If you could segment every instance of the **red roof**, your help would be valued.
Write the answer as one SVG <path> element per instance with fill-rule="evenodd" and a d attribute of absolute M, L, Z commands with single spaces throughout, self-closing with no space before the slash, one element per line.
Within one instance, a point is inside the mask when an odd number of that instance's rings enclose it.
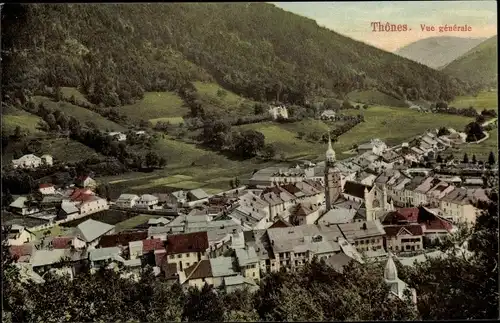
<path fill-rule="evenodd" d="M 166 255 L 166 252 L 161 252 L 159 253 L 155 253 L 155 262 L 156 266 L 161 267 L 162 267 L 163 260 Z"/>
<path fill-rule="evenodd" d="M 103 236 L 99 241 L 99 246 L 102 248 L 120 246 L 120 245 L 124 246 L 128 246 L 129 242 L 145 240 L 149 234 L 145 231 L 141 231 L 139 232 L 129 232 Z"/>
<path fill-rule="evenodd" d="M 409 232 L 414 236 L 419 236 L 423 235 L 423 231 L 421 225 L 419 224 L 412 224 L 410 225 L 398 225 L 384 226 L 384 230 L 385 230 L 387 236 L 392 237 L 393 237 L 397 236 L 399 232 L 403 229 L 407 230 Z"/>
<path fill-rule="evenodd" d="M 32 254 L 33 252 L 33 245 L 31 244 L 25 244 L 21 245 L 14 245 L 9 247 L 9 251 L 12 256 L 17 259 L 23 256 L 27 256 Z"/>
<path fill-rule="evenodd" d="M 54 187 L 54 186 L 53 184 L 43 183 L 45 184 L 41 184 L 40 183 L 39 188 L 45 188 Z"/>
<path fill-rule="evenodd" d="M 52 241 L 52 245 L 54 249 L 66 249 L 70 247 L 70 242 L 74 239 L 71 237 L 54 237 Z"/>
<path fill-rule="evenodd" d="M 143 240 L 143 252 L 145 253 L 156 250 L 164 249 L 163 242 L 158 238 L 154 239 L 149 239 Z"/>
<path fill-rule="evenodd" d="M 398 208 L 396 211 L 401 217 L 409 222 L 415 223 L 418 222 L 419 208 L 415 207 L 411 207 L 413 208 Z"/>
<path fill-rule="evenodd" d="M 174 254 L 194 252 L 205 252 L 209 246 L 208 241 L 208 237 L 207 232 L 196 232 L 192 233 L 174 235 L 167 236 L 167 254 Z"/>
<path fill-rule="evenodd" d="M 453 225 L 448 221 L 444 219 L 438 217 L 434 217 L 436 218 L 429 221 L 421 223 L 425 226 L 426 230 L 442 230 L 447 231 L 449 232 L 453 227 Z"/>

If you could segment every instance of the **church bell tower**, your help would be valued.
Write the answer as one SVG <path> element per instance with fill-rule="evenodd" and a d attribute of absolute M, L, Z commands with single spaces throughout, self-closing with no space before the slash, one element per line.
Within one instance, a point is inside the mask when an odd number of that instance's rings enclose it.
<path fill-rule="evenodd" d="M 340 197 L 342 190 L 341 179 L 340 172 L 335 167 L 335 163 L 336 159 L 335 155 L 335 151 L 333 150 L 331 141 L 330 134 L 328 134 L 328 148 L 326 152 L 325 171 L 325 191 L 326 207 L 326 211 L 331 210 L 335 201 Z"/>

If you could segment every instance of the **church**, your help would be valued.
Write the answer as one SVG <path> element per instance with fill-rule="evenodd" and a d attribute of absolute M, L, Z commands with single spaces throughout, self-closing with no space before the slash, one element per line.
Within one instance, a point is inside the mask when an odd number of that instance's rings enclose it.
<path fill-rule="evenodd" d="M 328 139 L 328 148 L 326 152 L 326 157 L 324 173 L 326 208 L 326 212 L 335 209 L 354 209 L 356 212 L 353 221 L 372 221 L 379 218 L 387 212 L 395 210 L 393 202 L 388 196 L 386 187 L 380 188 L 374 185 L 373 186 L 351 181 L 346 181 L 342 186 L 340 170 L 336 166 L 336 154 L 332 147 L 331 139 L 329 134 Z"/>

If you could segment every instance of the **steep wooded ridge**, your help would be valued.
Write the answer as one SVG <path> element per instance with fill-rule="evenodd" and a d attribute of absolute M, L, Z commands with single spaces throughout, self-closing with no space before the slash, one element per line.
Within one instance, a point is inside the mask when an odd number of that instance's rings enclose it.
<path fill-rule="evenodd" d="M 457 37 L 444 36 L 440 37 L 431 37 L 419 40 L 409 44 L 395 51 L 396 54 L 420 63 L 435 69 L 438 69 L 448 64 L 461 56 L 477 45 L 486 40 L 486 38 L 467 38 Z"/>
<path fill-rule="evenodd" d="M 498 62 L 497 53 L 497 34 L 472 49 L 462 56 L 444 67 L 442 71 L 452 76 L 468 82 L 469 83 L 484 87 L 497 87 L 497 66 Z"/>
<path fill-rule="evenodd" d="M 315 21 L 287 12 L 267 3 L 184 3 L 172 4 L 67 4 L 5 5 L 2 11 L 2 38 L 4 69 L 3 85 L 10 93 L 21 88 L 33 91 L 48 86 L 77 86 L 93 102 L 113 106 L 128 103 L 140 97 L 144 91 L 177 90 L 189 80 L 214 80 L 226 88 L 244 96 L 262 101 L 277 99 L 299 104 L 313 96 L 334 94 L 343 95 L 355 89 L 369 89 L 374 88 L 397 97 L 406 96 L 410 99 L 447 100 L 467 90 L 468 84 L 422 65 L 356 41 L 319 26 Z"/>

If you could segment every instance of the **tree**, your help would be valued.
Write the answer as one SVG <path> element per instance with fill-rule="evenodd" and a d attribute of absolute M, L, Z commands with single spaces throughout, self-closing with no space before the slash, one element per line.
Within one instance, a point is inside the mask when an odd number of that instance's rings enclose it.
<path fill-rule="evenodd" d="M 263 155 L 264 158 L 268 160 L 272 159 L 276 154 L 276 150 L 274 146 L 271 144 L 267 144 L 269 145 L 265 145 L 262 151 Z"/>
<path fill-rule="evenodd" d="M 217 96 L 220 98 L 225 98 L 227 96 L 227 92 L 221 89 L 218 89 L 217 92 Z"/>
<path fill-rule="evenodd" d="M 325 110 L 331 110 L 338 111 L 341 107 L 337 100 L 333 99 L 327 99 L 323 104 Z"/>
<path fill-rule="evenodd" d="M 230 188 L 233 189 L 235 188 L 234 181 L 233 179 L 230 179 L 229 184 Z"/>
<path fill-rule="evenodd" d="M 218 150 L 222 149 L 227 143 L 228 139 L 228 135 L 230 132 L 231 128 L 230 124 L 222 120 L 205 120 L 203 127 L 202 136 L 201 138 L 204 144 L 211 148 Z"/>
<path fill-rule="evenodd" d="M 347 99 L 343 101 L 342 105 L 342 109 L 353 109 L 353 106 Z"/>
<path fill-rule="evenodd" d="M 440 164 L 443 163 L 443 159 L 439 153 L 436 159 L 436 162 Z"/>
<path fill-rule="evenodd" d="M 182 316 L 183 320 L 192 321 L 210 321 L 208 322 L 222 321 L 224 317 L 224 307 L 220 298 L 213 288 L 206 283 L 201 290 L 193 287 L 189 288 Z"/>
<path fill-rule="evenodd" d="M 244 158 L 254 157 L 257 153 L 260 150 L 264 147 L 265 143 L 265 139 L 264 135 L 260 132 L 253 130 L 246 130 L 240 134 L 240 136 L 236 139 L 235 146 L 234 150 L 237 155 Z"/>
<path fill-rule="evenodd" d="M 473 154 L 472 157 L 472 162 L 473 164 L 477 164 L 477 159 L 475 154 Z"/>
<path fill-rule="evenodd" d="M 438 132 L 437 136 L 439 137 L 443 136 L 448 135 L 450 134 L 449 130 L 445 127 L 440 127 L 438 131 Z"/>
<path fill-rule="evenodd" d="M 240 181 L 238 177 L 237 176 L 234 180 L 235 189 L 236 187 L 237 189 L 240 185 Z"/>
<path fill-rule="evenodd" d="M 146 167 L 153 168 L 153 167 L 157 167 L 159 163 L 159 157 L 157 153 L 153 151 L 149 151 L 146 155 L 145 160 Z"/>
<path fill-rule="evenodd" d="M 495 156 L 493 152 L 494 151 L 490 151 L 488 158 L 488 164 L 492 166 L 495 164 Z"/>
<path fill-rule="evenodd" d="M 463 163 L 467 164 L 468 162 L 469 164 L 469 159 L 467 153 L 465 153 L 463 157 Z"/>

